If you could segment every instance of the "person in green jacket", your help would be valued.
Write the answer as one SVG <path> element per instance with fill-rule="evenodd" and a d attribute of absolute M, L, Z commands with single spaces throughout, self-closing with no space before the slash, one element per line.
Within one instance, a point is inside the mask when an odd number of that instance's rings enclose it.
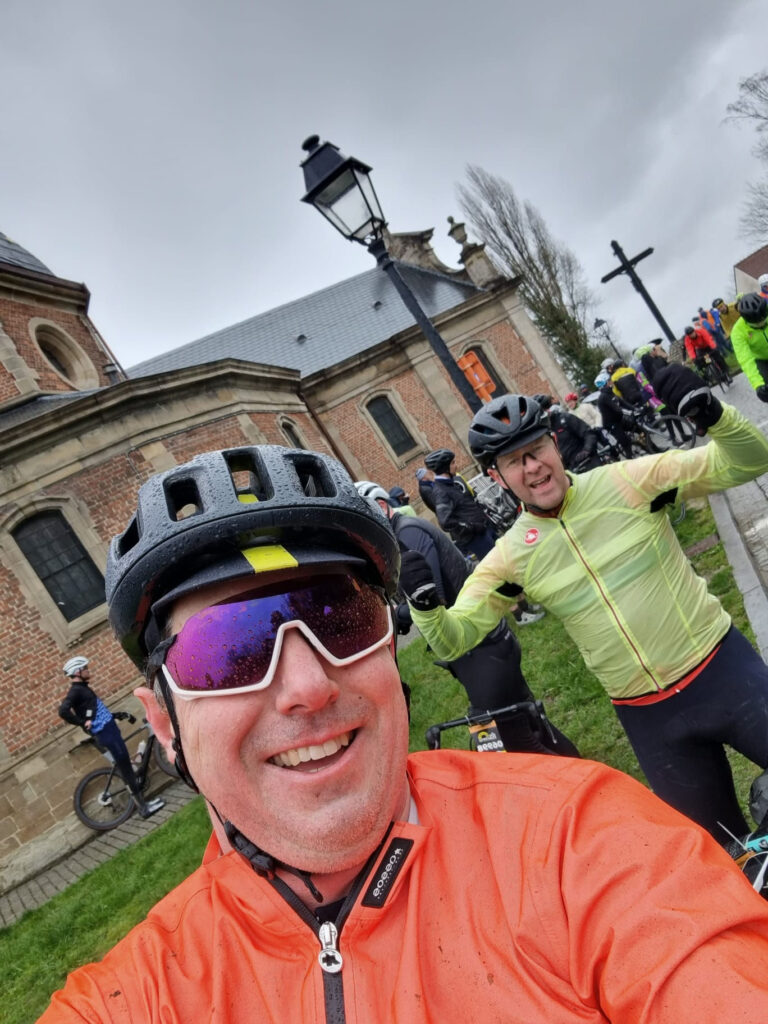
<path fill-rule="evenodd" d="M 747 293 L 736 303 L 741 316 L 732 329 L 731 336 L 734 352 L 741 367 L 759 399 L 764 402 L 768 402 L 768 302 L 760 293 Z"/>
<path fill-rule="evenodd" d="M 530 396 L 509 395 L 490 401 L 474 416 L 468 437 L 471 452 L 501 486 L 512 490 L 524 503 L 524 511 L 469 578 L 450 609 L 439 605 L 426 568 L 411 560 L 402 568 L 401 587 L 411 603 L 413 620 L 437 657 L 448 660 L 462 655 L 504 614 L 520 589 L 561 620 L 588 666 L 604 686 L 648 780 L 657 794 L 722 840 L 749 831 L 737 801 L 724 745 L 729 745 L 763 768 L 768 767 L 768 669 L 687 560 L 663 507 L 676 499 L 713 493 L 768 472 L 768 440 L 735 409 L 719 402 L 691 370 L 673 364 L 656 374 L 654 386 L 666 405 L 695 420 L 699 432 L 711 434 L 711 443 L 686 451 L 675 450 L 600 467 L 577 477 L 566 473 L 542 410 Z"/>

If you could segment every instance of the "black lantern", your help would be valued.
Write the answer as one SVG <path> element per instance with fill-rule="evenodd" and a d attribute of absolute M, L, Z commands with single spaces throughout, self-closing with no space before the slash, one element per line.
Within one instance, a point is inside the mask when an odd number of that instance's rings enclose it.
<path fill-rule="evenodd" d="M 301 146 L 309 154 L 302 162 L 306 192 L 301 200 L 314 206 L 345 238 L 365 245 L 381 269 L 385 272 L 441 362 L 459 393 L 473 412 L 480 408 L 481 402 L 466 377 L 458 366 L 444 341 L 429 318 L 388 252 L 383 233 L 386 222 L 369 174 L 372 168 L 355 157 L 345 157 L 333 143 L 320 142 L 319 136 L 311 135 Z"/>
<path fill-rule="evenodd" d="M 312 135 L 304 141 L 302 148 L 309 153 L 302 163 L 306 192 L 301 200 L 314 206 L 345 238 L 365 244 L 378 235 L 386 222 L 374 188 L 369 176 L 371 167 L 354 157 L 345 157 L 336 146 L 329 142 L 320 143 L 318 135 Z"/>

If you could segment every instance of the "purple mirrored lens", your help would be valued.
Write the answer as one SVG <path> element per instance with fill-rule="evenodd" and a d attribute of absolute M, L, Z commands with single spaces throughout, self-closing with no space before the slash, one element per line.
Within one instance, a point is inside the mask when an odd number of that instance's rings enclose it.
<path fill-rule="evenodd" d="M 313 579 L 311 583 L 290 580 L 293 587 L 288 593 L 250 592 L 225 603 L 210 606 L 189 618 L 180 631 L 166 656 L 167 667 L 179 687 L 190 691 L 233 690 L 257 684 L 268 674 L 278 631 L 282 623 L 299 620 L 304 622 L 319 641 L 335 658 L 343 659 L 356 655 L 383 639 L 389 628 L 388 607 L 382 594 L 348 574 L 334 574 Z"/>

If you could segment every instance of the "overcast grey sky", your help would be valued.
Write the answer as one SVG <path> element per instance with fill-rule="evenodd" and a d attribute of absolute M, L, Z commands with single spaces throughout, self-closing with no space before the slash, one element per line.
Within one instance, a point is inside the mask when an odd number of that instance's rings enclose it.
<path fill-rule="evenodd" d="M 737 235 L 745 182 L 758 175 L 751 130 L 722 122 L 740 79 L 765 66 L 765 8 L 758 0 L 580 0 L 551 0 L 546 4 L 485 0 L 450 6 L 443 0 L 393 0 L 377 5 L 344 0 L 273 4 L 231 0 L 68 0 L 4 0 L 0 40 L 0 230 L 30 250 L 57 275 L 86 283 L 92 294 L 91 317 L 125 366 L 373 267 L 366 250 L 341 238 L 314 210 L 302 203 L 301 142 L 313 132 L 373 165 L 376 188 L 393 232 L 435 228 L 435 250 L 454 267 L 460 250 L 446 235 L 448 215 L 461 216 L 455 188 L 471 162 L 511 181 L 520 196 L 538 205 L 554 234 L 574 249 L 602 302 L 599 314 L 617 324 L 622 342 L 632 346 L 660 332 L 625 277 L 601 286 L 600 277 L 615 266 L 609 240 L 618 238 L 630 256 L 651 245 L 656 251 L 638 269 L 676 333 L 700 304 L 733 290 L 732 266 L 755 247 Z"/>

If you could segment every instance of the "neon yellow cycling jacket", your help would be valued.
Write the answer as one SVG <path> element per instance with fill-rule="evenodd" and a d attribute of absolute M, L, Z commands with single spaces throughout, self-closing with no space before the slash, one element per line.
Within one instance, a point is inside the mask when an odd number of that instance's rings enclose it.
<path fill-rule="evenodd" d="M 709 432 L 713 442 L 689 451 L 671 451 L 602 467 L 573 478 L 557 518 L 537 517 L 526 509 L 464 584 L 452 609 L 440 607 L 428 612 L 412 610 L 413 620 L 439 659 L 453 660 L 476 645 L 509 609 L 514 599 L 498 591 L 508 582 L 523 587 L 527 595 L 561 620 L 587 663 L 613 699 L 628 699 L 662 689 L 685 676 L 710 653 L 727 631 L 732 620 L 688 562 L 659 499 L 676 488 L 681 499 L 712 493 L 749 480 L 768 470 L 768 440 L 734 408 L 724 405 L 721 419 Z"/>
<path fill-rule="evenodd" d="M 767 383 L 756 364 L 757 360 L 768 361 L 768 328 L 759 329 L 751 326 L 742 318 L 736 322 L 731 333 L 731 340 L 736 357 L 752 387 L 756 388 Z"/>

